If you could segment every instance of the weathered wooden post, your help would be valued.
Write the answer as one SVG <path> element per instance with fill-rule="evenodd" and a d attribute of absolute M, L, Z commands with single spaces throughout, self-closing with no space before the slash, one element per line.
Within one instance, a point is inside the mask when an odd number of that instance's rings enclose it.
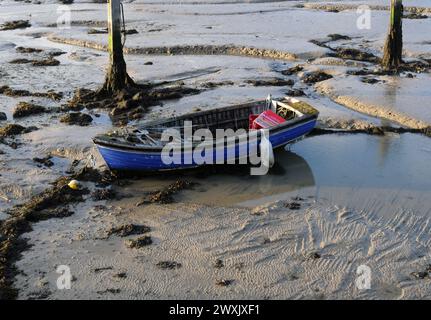
<path fill-rule="evenodd" d="M 123 46 L 121 36 L 121 0 L 109 0 L 108 5 L 108 23 L 109 45 L 108 43 L 110 58 L 110 62 L 103 89 L 109 93 L 112 93 L 134 84 L 133 80 L 128 76 L 125 62 L 123 54 Z"/>
<path fill-rule="evenodd" d="M 402 0 L 391 0 L 391 4 L 390 25 L 389 32 L 386 40 L 382 62 L 382 68 L 389 70 L 396 70 L 402 63 L 402 50 L 403 46 L 402 33 L 402 21 L 403 9 Z"/>

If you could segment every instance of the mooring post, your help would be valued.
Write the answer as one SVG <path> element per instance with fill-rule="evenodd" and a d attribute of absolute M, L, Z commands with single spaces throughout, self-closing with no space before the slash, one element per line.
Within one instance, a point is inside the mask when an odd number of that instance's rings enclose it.
<path fill-rule="evenodd" d="M 123 47 L 121 33 L 122 17 L 121 0 L 109 0 L 108 5 L 108 47 L 110 58 L 110 64 L 105 81 L 105 84 L 103 88 L 106 92 L 113 93 L 118 91 L 130 85 L 134 85 L 133 80 L 127 75 L 126 65 L 123 54 Z"/>
<path fill-rule="evenodd" d="M 390 22 L 389 33 L 385 44 L 384 53 L 382 61 L 382 64 L 385 69 L 397 69 L 401 65 L 402 61 L 402 49 L 403 45 L 402 41 L 402 21 L 403 9 L 402 0 L 391 0 L 390 17 Z"/>
<path fill-rule="evenodd" d="M 121 0 L 109 0 L 108 5 L 108 23 L 109 45 L 109 51 L 111 62 L 112 63 L 115 57 L 114 53 L 118 53 L 118 52 L 122 51 L 121 34 L 121 10 L 120 6 Z"/>

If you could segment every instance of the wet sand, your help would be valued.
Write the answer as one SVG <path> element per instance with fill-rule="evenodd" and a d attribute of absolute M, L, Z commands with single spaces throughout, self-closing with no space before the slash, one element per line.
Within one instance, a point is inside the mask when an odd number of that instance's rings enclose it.
<path fill-rule="evenodd" d="M 334 134 L 308 137 L 277 154 L 277 166 L 265 177 L 251 177 L 241 171 L 212 170 L 179 176 L 147 176 L 106 187 L 114 190 L 119 199 L 95 201 L 91 195 L 98 188 L 93 182 L 82 182 L 90 190 L 82 202 L 68 205 L 71 216 L 30 223 L 32 230 L 21 235 L 31 247 L 13 262 L 18 269 L 11 285 L 18 290 L 18 299 L 112 299 L 228 299 L 232 298 L 271 299 L 404 299 L 429 297 L 429 279 L 417 279 L 415 272 L 423 272 L 430 263 L 429 234 L 431 176 L 428 168 L 431 158 L 430 138 L 422 134 L 386 134 L 382 135 Z M 309 41 L 318 40 L 333 48 L 356 48 L 379 56 L 387 25 L 388 13 L 375 6 L 372 30 L 357 30 L 355 22 L 356 13 L 349 5 L 366 2 L 379 7 L 384 1 L 338 2 L 340 13 L 327 12 L 327 3 L 307 3 L 300 9 L 297 1 L 214 4 L 213 0 L 198 5 L 136 2 L 125 4 L 127 28 L 138 30 L 137 34 L 128 35 L 125 50 L 129 73 L 138 82 L 170 81 L 201 90 L 199 94 L 163 102 L 146 110 L 142 120 L 129 119 L 128 124 L 263 98 L 270 92 L 275 98 L 300 89 L 304 94 L 302 98 L 320 109 L 319 127 L 328 130 L 370 130 L 376 127 L 426 128 L 431 122 L 429 107 L 429 73 L 404 72 L 399 76 L 366 76 L 379 80 L 372 85 L 347 72 L 376 67 L 373 62 L 328 56 L 333 50 Z M 103 82 L 106 64 L 106 34 L 88 34 L 89 29 L 105 27 L 105 4 L 78 3 L 72 4 L 72 29 L 62 30 L 54 27 L 56 6 L 52 4 L 25 4 L 6 1 L 1 3 L 0 21 L 30 19 L 31 28 L 0 31 L 0 87 L 6 85 L 15 90 L 28 90 L 32 95 L 0 94 L 0 110 L 8 119 L 0 122 L 0 127 L 13 123 L 37 130 L 7 138 L 0 145 L 0 221 L 12 221 L 7 210 L 26 202 L 49 187 L 51 183 L 68 172 L 74 160 L 104 170 L 104 164 L 91 142 L 92 136 L 113 128 L 108 109 L 80 110 L 93 118 L 88 126 L 69 125 L 59 120 L 68 112 L 62 109 L 77 88 L 97 89 Z M 431 59 L 431 53 L 426 36 L 431 23 L 429 19 L 405 20 L 405 54 L 410 59 Z M 161 189 L 178 180 L 194 182 L 193 186 L 175 193 L 171 204 L 150 203 L 137 206 L 147 194 Z M 106 236 L 110 228 L 131 224 L 150 226 L 151 231 L 125 237 Z M 359 291 L 355 285 L 356 269 L 363 263 L 372 269 L 372 289 Z M 20 101 L 43 106 L 46 112 L 14 119 L 12 114 Z M 70 265 L 73 278 L 71 290 L 57 290 L 58 265 Z M 46 61 L 51 57 L 59 61 L 59 65 L 37 66 L 31 63 L 10 63 L 15 59 Z M 273 82 L 292 79 L 293 86 L 254 86 L 253 80 Z M 315 72 L 330 74 L 332 79 L 306 84 L 304 79 Z M 130 248 L 128 240 L 151 236 L 152 243 L 139 248 Z M 39 94 L 50 91 L 63 94 L 59 101 Z M 341 33 L 349 39 L 328 41 L 328 34 Z M 419 11 L 429 16 L 429 2 L 408 5 L 427 8 Z M 32 160 L 51 156 L 52 167 Z M 302 70 L 288 74 L 285 70 L 300 65 Z M 24 52 L 16 47 L 43 49 Z M 336 16 L 337 24 L 330 23 Z"/>

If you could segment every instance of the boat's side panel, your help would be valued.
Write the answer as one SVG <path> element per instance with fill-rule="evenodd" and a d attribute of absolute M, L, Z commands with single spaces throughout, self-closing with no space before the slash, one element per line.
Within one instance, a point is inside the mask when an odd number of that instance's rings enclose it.
<path fill-rule="evenodd" d="M 121 170 L 148 170 L 146 171 L 170 170 L 182 168 L 191 168 L 204 164 L 202 163 L 196 163 L 191 155 L 183 156 L 181 163 L 175 163 L 167 164 L 163 162 L 160 152 L 139 151 L 131 150 L 118 149 L 110 147 L 98 145 L 99 151 L 110 169 Z M 282 146 L 301 137 L 311 131 L 314 127 L 316 123 L 316 118 L 296 126 L 292 128 L 286 128 L 277 132 L 271 133 L 269 139 L 274 148 Z M 247 158 L 249 153 L 248 149 L 252 147 L 250 143 L 238 144 L 230 147 L 221 147 L 221 149 L 213 149 L 213 154 L 211 158 L 215 164 L 222 162 L 226 163 L 230 160 L 241 158 Z M 191 159 L 191 162 L 184 163 L 184 159 Z"/>

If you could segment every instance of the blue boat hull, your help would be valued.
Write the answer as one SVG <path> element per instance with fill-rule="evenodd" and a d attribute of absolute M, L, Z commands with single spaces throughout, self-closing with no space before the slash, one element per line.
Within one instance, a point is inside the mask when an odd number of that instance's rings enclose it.
<path fill-rule="evenodd" d="M 159 171 L 185 169 L 196 167 L 203 165 L 202 163 L 196 163 L 192 156 L 190 162 L 184 161 L 183 157 L 181 163 L 175 163 L 167 164 L 162 160 L 161 151 L 151 151 L 128 149 L 123 149 L 102 145 L 97 145 L 100 153 L 104 159 L 107 165 L 112 170 L 129 171 Z M 276 148 L 283 146 L 300 138 L 310 132 L 315 126 L 317 121 L 315 118 L 303 123 L 298 124 L 293 127 L 280 130 L 276 132 L 270 132 L 269 139 L 273 147 Z M 232 161 L 232 155 L 237 160 L 241 158 L 248 157 L 248 149 L 252 147 L 248 142 L 246 146 L 238 144 L 231 147 L 236 150 L 227 150 L 227 146 L 222 150 L 214 150 L 213 159 L 219 160 L 221 154 L 216 152 L 221 152 L 224 162 Z M 259 140 L 256 145 L 259 145 Z"/>

